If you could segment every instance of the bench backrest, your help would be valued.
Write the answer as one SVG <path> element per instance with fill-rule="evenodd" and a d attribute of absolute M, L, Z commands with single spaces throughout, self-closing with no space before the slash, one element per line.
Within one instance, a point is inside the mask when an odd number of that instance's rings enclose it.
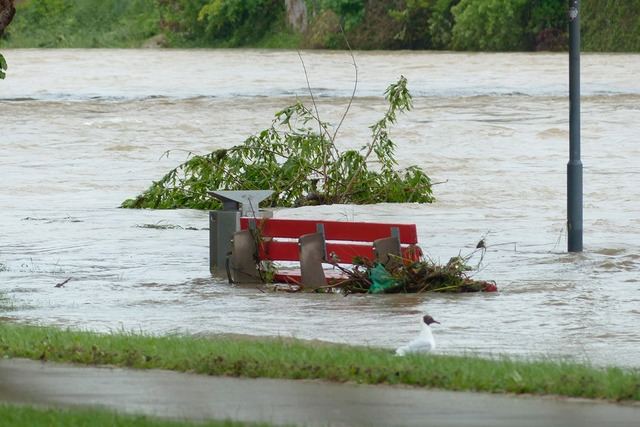
<path fill-rule="evenodd" d="M 336 221 L 285 219 L 276 219 L 272 218 L 256 219 L 243 217 L 240 221 L 241 231 L 251 228 L 251 222 L 255 222 L 255 227 L 262 238 L 262 242 L 259 249 L 259 257 L 264 260 L 285 261 L 299 261 L 299 245 L 297 239 L 303 235 L 318 232 L 318 224 L 323 226 L 327 257 L 334 257 L 342 263 L 352 263 L 355 257 L 375 259 L 373 244 L 375 240 L 389 237 L 397 234 L 403 247 L 417 244 L 417 230 L 415 224 L 400 224 Z"/>

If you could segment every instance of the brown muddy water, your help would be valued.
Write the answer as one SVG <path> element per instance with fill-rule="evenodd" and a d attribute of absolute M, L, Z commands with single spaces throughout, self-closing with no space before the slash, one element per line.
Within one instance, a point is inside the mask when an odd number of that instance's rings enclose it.
<path fill-rule="evenodd" d="M 269 125 L 274 112 L 307 95 L 305 77 L 296 51 L 246 50 L 4 50 L 11 72 L 0 84 L 0 291 L 0 315 L 17 321 L 103 331 L 140 331 L 155 334 L 173 333 L 278 335 L 394 348 L 416 332 L 420 313 L 429 312 L 443 324 L 434 330 L 440 352 L 540 357 L 566 357 L 601 364 L 640 367 L 640 144 L 640 55 L 584 55 L 582 59 L 585 250 L 583 254 L 566 254 L 566 165 L 568 158 L 568 62 L 565 54 L 468 54 L 408 52 L 355 53 L 360 72 L 358 93 L 339 138 L 340 147 L 360 147 L 367 139 L 368 127 L 384 113 L 383 90 L 403 73 L 408 79 L 416 107 L 393 130 L 400 166 L 420 165 L 437 181 L 435 204 L 340 205 L 277 210 L 276 217 L 415 222 L 426 254 L 443 262 L 459 253 L 468 254 L 484 235 L 489 246 L 476 277 L 498 281 L 498 294 L 359 296 L 263 293 L 253 288 L 234 287 L 208 274 L 208 213 L 190 210 L 162 211 L 118 209 L 120 202 L 141 192 L 155 179 L 184 160 L 188 151 L 199 153 L 234 145 Z M 344 52 L 303 52 L 322 119 L 337 123 L 348 101 L 354 79 L 350 56 Z M 144 228 L 152 224 L 172 226 L 165 229 Z M 63 288 L 53 286 L 71 277 Z"/>

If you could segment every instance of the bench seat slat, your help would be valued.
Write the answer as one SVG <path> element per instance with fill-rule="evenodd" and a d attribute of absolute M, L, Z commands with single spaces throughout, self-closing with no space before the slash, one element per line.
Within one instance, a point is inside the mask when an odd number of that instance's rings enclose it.
<path fill-rule="evenodd" d="M 317 224 L 324 224 L 325 240 L 332 240 L 372 242 L 378 239 L 390 237 L 392 228 L 397 228 L 400 233 L 400 240 L 402 244 L 417 244 L 417 229 L 415 224 L 399 224 L 381 223 L 311 220 L 287 219 L 269 219 L 257 219 L 257 225 L 263 237 L 297 238 L 302 235 L 317 232 Z M 241 229 L 249 228 L 249 218 L 243 217 L 241 221 Z"/>
<path fill-rule="evenodd" d="M 375 260 L 375 255 L 373 246 L 369 245 L 353 243 L 327 242 L 326 245 L 328 257 L 335 253 L 340 263 L 349 264 L 353 264 L 354 257 L 366 258 L 371 261 Z M 271 240 L 262 243 L 259 253 L 260 260 L 283 261 L 299 261 L 299 250 L 298 243 L 293 241 L 285 241 Z M 415 261 L 419 259 L 422 251 L 417 247 L 404 246 L 402 249 L 402 258 Z"/>
<path fill-rule="evenodd" d="M 289 241 L 281 241 L 274 240 L 265 242 L 261 246 L 259 256 L 262 259 L 276 261 L 299 261 L 299 248 L 297 242 Z M 367 245 L 352 243 L 346 243 L 326 242 L 327 255 L 335 253 L 338 258 L 340 263 L 352 264 L 355 257 L 365 257 L 371 260 L 375 259 L 372 245 Z"/>

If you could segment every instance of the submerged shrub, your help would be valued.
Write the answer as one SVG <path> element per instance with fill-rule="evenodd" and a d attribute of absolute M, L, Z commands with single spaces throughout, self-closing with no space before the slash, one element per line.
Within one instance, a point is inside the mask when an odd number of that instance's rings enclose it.
<path fill-rule="evenodd" d="M 385 115 L 371 127 L 371 141 L 360 150 L 339 151 L 334 143 L 338 129 L 330 129 L 328 124 L 320 121 L 314 112 L 299 102 L 278 112 L 270 127 L 250 137 L 242 144 L 229 149 L 220 149 L 205 155 L 195 156 L 172 170 L 135 199 L 128 199 L 121 204 L 126 208 L 181 208 L 216 209 L 221 205 L 208 194 L 209 190 L 240 190 L 271 189 L 276 192 L 266 203 L 273 207 L 278 206 L 287 207 L 301 205 L 341 203 L 417 202 L 428 203 L 433 201 L 430 177 L 416 165 L 403 170 L 396 170 L 395 145 L 389 134 L 391 125 L 395 124 L 398 114 L 411 109 L 412 105 L 406 79 L 402 76 L 397 83 L 390 85 L 385 93 L 389 105 Z M 370 169 L 369 162 L 373 158 L 379 166 L 376 170 Z"/>

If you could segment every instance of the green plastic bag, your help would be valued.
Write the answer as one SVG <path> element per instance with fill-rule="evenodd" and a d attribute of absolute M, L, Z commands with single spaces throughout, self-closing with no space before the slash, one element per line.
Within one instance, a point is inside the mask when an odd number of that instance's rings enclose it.
<path fill-rule="evenodd" d="M 369 276 L 372 283 L 371 287 L 369 289 L 369 293 L 376 294 L 382 293 L 397 286 L 398 284 L 396 281 L 385 268 L 382 264 L 376 264 L 376 266 L 370 270 Z"/>

